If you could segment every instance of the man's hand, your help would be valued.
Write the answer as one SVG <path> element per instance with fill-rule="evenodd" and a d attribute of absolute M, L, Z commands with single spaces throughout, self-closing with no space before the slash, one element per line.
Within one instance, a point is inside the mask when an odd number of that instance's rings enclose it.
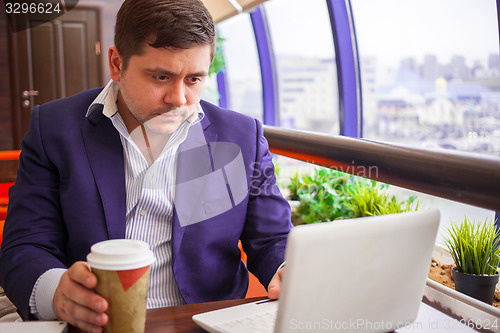
<path fill-rule="evenodd" d="M 273 277 L 270 282 L 268 286 L 268 297 L 271 299 L 278 299 L 281 287 L 281 284 L 282 276 L 284 268 L 282 268 L 278 270 L 278 271 Z"/>
<path fill-rule="evenodd" d="M 93 290 L 97 284 L 97 278 L 90 270 L 88 266 L 85 262 L 81 261 L 74 264 L 64 273 L 56 289 L 53 300 L 53 306 L 56 317 L 60 320 L 66 321 L 72 325 L 86 332 L 93 332 L 95 333 L 102 332 L 102 326 L 106 324 L 108 320 L 108 316 L 104 313 L 108 307 L 107 301 L 102 297 L 96 294 Z"/>

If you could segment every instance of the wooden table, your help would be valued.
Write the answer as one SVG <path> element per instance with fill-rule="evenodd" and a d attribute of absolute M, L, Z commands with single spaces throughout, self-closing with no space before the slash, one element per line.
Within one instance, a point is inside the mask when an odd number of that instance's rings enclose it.
<path fill-rule="evenodd" d="M 251 298 L 231 300 L 211 302 L 185 305 L 154 309 L 147 310 L 146 325 L 145 333 L 149 333 L 160 332 L 165 333 L 174 332 L 178 333 L 197 332 L 207 332 L 202 329 L 192 320 L 192 316 L 196 314 L 209 311 L 246 303 L 252 302 L 260 299 L 264 299 L 264 297 L 257 298 Z"/>
<path fill-rule="evenodd" d="M 250 298 L 202 303 L 177 306 L 154 309 L 147 310 L 145 333 L 202 333 L 206 331 L 201 328 L 192 320 L 192 316 L 196 314 L 264 299 L 265 297 Z M 416 326 L 396 330 L 395 332 L 400 333 L 434 331 L 433 327 L 439 327 L 434 325 L 440 325 L 439 328 L 444 328 L 448 327 L 451 329 L 443 331 L 462 332 L 478 332 L 483 330 L 476 330 L 466 326 L 455 316 L 446 309 L 441 309 L 437 307 L 424 298 L 422 303 L 427 306 L 421 306 L 421 310 L 415 321 Z M 81 333 L 81 331 L 71 326 L 68 333 Z M 436 332 L 442 332 L 443 330 L 437 328 Z M 418 328 L 416 331 L 414 327 Z"/>
<path fill-rule="evenodd" d="M 209 311 L 255 301 L 266 298 L 264 297 L 257 297 L 255 298 L 251 298 L 231 300 L 212 302 L 192 304 L 153 309 L 147 310 L 145 333 L 155 333 L 153 332 L 169 333 L 174 332 L 176 333 L 207 332 L 202 329 L 192 320 L 192 315 Z M 71 326 L 68 333 L 79 333 L 81 331 Z"/>

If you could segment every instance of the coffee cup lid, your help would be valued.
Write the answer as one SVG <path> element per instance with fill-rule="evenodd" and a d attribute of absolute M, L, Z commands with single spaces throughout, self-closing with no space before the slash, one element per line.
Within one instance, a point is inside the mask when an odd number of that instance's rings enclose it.
<path fill-rule="evenodd" d="M 100 242 L 95 244 L 91 247 L 91 251 L 87 256 L 87 262 L 90 267 L 105 270 L 128 270 L 148 266 L 153 263 L 155 259 L 153 253 L 150 249 L 148 244 L 142 241 L 127 239 L 114 239 Z"/>

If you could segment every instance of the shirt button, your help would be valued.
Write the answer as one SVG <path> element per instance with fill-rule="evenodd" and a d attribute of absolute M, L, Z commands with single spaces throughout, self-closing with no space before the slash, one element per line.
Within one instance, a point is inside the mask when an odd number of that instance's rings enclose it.
<path fill-rule="evenodd" d="M 147 210 L 142 210 L 138 213 L 142 216 L 145 216 L 147 212 L 145 211 Z"/>

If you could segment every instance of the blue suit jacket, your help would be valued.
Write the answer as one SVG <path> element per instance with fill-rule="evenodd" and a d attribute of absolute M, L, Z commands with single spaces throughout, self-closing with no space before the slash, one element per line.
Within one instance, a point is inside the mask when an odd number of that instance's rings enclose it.
<path fill-rule="evenodd" d="M 104 116 L 99 108 L 85 118 L 86 111 L 101 89 L 93 89 L 68 98 L 55 101 L 33 108 L 30 130 L 23 139 L 22 150 L 16 184 L 11 188 L 9 205 L 0 255 L 0 281 L 7 295 L 18 308 L 25 319 L 31 318 L 28 301 L 34 284 L 40 275 L 52 268 L 66 268 L 76 261 L 85 260 L 92 244 L 106 239 L 125 238 L 126 200 L 123 151 L 119 135 L 108 118 Z M 202 101 L 205 117 L 200 124 L 207 142 L 231 142 L 240 148 L 245 168 L 247 192 L 242 200 L 232 200 L 233 206 L 225 212 L 200 222 L 184 226 L 179 223 L 178 214 L 174 213 L 172 242 L 174 275 L 182 296 L 187 303 L 192 303 L 244 297 L 248 284 L 248 271 L 241 261 L 238 243 L 240 238 L 248 258 L 248 267 L 266 287 L 279 265 L 283 262 L 287 233 L 291 229 L 289 205 L 280 193 L 275 183 L 274 170 L 261 124 L 252 118 L 220 108 Z"/>

